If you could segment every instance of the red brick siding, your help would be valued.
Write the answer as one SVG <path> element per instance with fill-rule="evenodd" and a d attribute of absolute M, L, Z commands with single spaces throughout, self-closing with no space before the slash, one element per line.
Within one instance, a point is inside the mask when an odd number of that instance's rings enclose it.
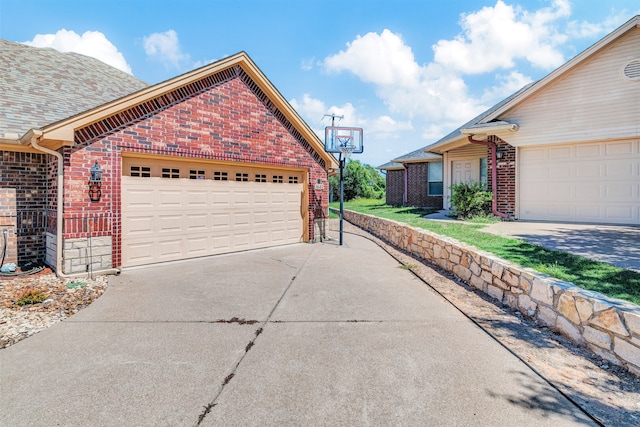
<path fill-rule="evenodd" d="M 406 205 L 409 206 L 430 207 L 442 209 L 443 203 L 443 196 L 428 196 L 428 163 L 410 163 L 406 165 L 407 169 L 407 174 L 408 184 Z"/>
<path fill-rule="evenodd" d="M 497 148 L 503 152 L 504 154 L 502 159 L 497 160 L 497 207 L 498 211 L 509 215 L 515 215 L 516 199 L 516 159 L 515 148 L 496 136 L 490 136 L 489 141 L 496 143 Z M 492 160 L 490 155 L 488 155 L 488 178 L 489 188 L 491 187 L 492 173 Z"/>
<path fill-rule="evenodd" d="M 404 170 L 388 170 L 386 174 L 386 204 L 394 206 L 399 206 L 403 205 L 404 183 Z"/>
<path fill-rule="evenodd" d="M 48 156 L 44 154 L 6 151 L 0 151 L 0 188 L 15 189 L 15 207 L 13 212 L 3 210 L 2 215 L 13 216 L 11 221 L 14 225 L 14 229 L 10 231 L 17 245 L 17 263 L 21 265 L 27 262 L 44 260 L 46 251 L 45 243 L 46 211 L 48 204 L 48 182 L 47 178 Z M 0 239 L 0 244 L 4 243 Z"/>
<path fill-rule="evenodd" d="M 328 206 L 328 185 L 326 172 L 317 160 L 318 155 L 299 142 L 300 135 L 293 131 L 256 96 L 255 88 L 250 88 L 240 76 L 221 82 L 205 91 L 186 98 L 181 102 L 159 108 L 141 120 L 115 131 L 107 131 L 92 140 L 84 141 L 85 137 L 100 131 L 94 128 L 90 131 L 80 130 L 76 133 L 78 140 L 74 149 L 65 149 L 65 238 L 85 237 L 87 230 L 79 226 L 70 230 L 67 226 L 73 218 L 98 213 L 113 216 L 112 230 L 100 230 L 107 234 L 113 233 L 113 266 L 119 266 L 121 262 L 121 202 L 120 198 L 121 156 L 122 151 L 190 158 L 199 158 L 257 164 L 286 166 L 306 169 L 309 173 L 309 236 L 313 239 L 314 227 L 313 219 L 319 212 L 314 206 L 318 199 L 324 213 Z M 96 159 L 104 171 L 103 176 L 102 199 L 98 202 L 90 202 L 87 190 L 88 171 Z M 319 179 L 325 190 L 314 190 Z"/>

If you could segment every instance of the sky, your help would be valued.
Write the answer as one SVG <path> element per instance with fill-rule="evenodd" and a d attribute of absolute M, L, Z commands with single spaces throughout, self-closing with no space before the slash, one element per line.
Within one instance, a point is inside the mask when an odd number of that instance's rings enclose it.
<path fill-rule="evenodd" d="M 325 126 L 331 125 L 330 113 L 345 117 L 334 124 L 364 128 L 364 152 L 352 157 L 374 167 L 432 143 L 532 81 L 540 79 L 640 12 L 638 0 L 223 0 L 0 0 L 0 39 L 91 55 L 152 85 L 244 50 L 323 141 Z"/>

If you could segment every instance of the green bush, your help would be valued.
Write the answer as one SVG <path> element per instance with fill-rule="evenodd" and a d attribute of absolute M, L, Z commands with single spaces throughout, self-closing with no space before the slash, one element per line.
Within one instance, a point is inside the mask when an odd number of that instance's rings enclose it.
<path fill-rule="evenodd" d="M 483 184 L 475 182 L 453 184 L 451 187 L 452 194 L 451 203 L 459 219 L 468 219 L 480 216 L 489 216 L 491 213 L 492 192 L 486 190 Z"/>

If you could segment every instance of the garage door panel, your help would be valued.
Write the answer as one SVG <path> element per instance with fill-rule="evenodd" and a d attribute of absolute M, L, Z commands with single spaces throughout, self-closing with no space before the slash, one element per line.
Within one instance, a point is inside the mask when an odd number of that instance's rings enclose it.
<path fill-rule="evenodd" d="M 521 219 L 636 224 L 640 224 L 640 141 L 625 141 L 624 142 L 587 144 L 571 146 L 524 148 L 519 150 L 519 215 Z"/>
<path fill-rule="evenodd" d="M 122 184 L 123 238 L 122 252 L 124 266 L 132 266 L 271 246 L 280 244 L 301 242 L 303 234 L 303 222 L 301 214 L 302 184 L 268 183 L 128 177 L 124 176 Z"/>

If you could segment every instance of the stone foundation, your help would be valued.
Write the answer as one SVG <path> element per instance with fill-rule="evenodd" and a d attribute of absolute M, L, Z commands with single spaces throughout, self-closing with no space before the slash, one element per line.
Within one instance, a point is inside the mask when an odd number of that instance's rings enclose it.
<path fill-rule="evenodd" d="M 64 239 L 63 268 L 65 274 L 87 273 L 92 271 L 96 272 L 112 268 L 112 236 L 106 236 L 102 237 Z"/>
<path fill-rule="evenodd" d="M 625 301 L 609 298 L 599 293 L 584 290 L 571 283 L 558 280 L 530 269 L 524 268 L 455 240 L 390 220 L 344 210 L 344 218 L 402 250 L 455 274 L 473 287 L 535 319 L 566 336 L 573 341 L 588 348 L 600 357 L 627 368 L 632 373 L 640 376 L 640 307 Z"/>

